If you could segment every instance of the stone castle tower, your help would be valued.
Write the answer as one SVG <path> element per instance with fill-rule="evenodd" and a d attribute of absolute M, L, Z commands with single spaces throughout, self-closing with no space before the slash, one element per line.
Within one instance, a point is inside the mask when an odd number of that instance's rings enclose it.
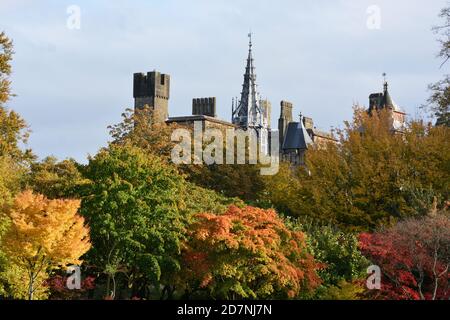
<path fill-rule="evenodd" d="M 168 104 L 170 96 L 170 76 L 166 74 L 162 74 L 158 72 L 154 71 L 146 74 L 142 73 L 134 73 L 134 87 L 133 94 L 135 101 L 135 109 L 143 109 L 146 105 L 152 110 L 154 122 L 163 123 L 168 119 Z"/>
<path fill-rule="evenodd" d="M 404 110 L 395 103 L 390 94 L 388 88 L 388 83 L 385 79 L 384 84 L 384 88 L 383 92 L 374 93 L 369 96 L 369 107 L 368 111 L 370 115 L 374 111 L 384 109 L 388 109 L 391 117 L 391 129 L 395 132 L 402 132 L 404 129 L 406 118 L 406 114 Z"/>

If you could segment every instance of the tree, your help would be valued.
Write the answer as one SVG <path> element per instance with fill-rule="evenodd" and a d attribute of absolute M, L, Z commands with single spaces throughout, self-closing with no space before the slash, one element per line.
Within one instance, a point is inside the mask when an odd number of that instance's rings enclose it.
<path fill-rule="evenodd" d="M 339 143 L 309 149 L 306 156 L 306 166 L 293 169 L 280 169 L 279 176 L 267 177 L 265 192 L 275 207 L 289 215 L 299 217 L 306 216 L 323 223 L 332 223 L 344 230 L 351 231 L 374 229 L 381 225 L 387 225 L 407 217 L 423 215 L 431 209 L 436 198 L 438 207 L 442 208 L 450 195 L 450 130 L 446 127 L 435 127 L 424 125 L 422 121 L 414 121 L 408 122 L 402 134 L 393 134 L 390 128 L 390 116 L 388 110 L 370 115 L 363 109 L 356 107 L 354 120 L 339 131 Z"/>
<path fill-rule="evenodd" d="M 431 110 L 437 118 L 437 125 L 443 125 L 450 126 L 450 74 L 445 75 L 443 80 L 437 82 L 429 85 L 429 90 L 432 92 L 430 98 L 428 99 L 426 107 L 430 108 Z M 450 7 L 447 7 L 441 10 L 440 17 L 446 21 L 441 25 L 433 28 L 435 32 L 441 37 L 439 41 L 441 45 L 441 49 L 438 55 L 439 58 L 443 59 L 441 67 L 449 61 L 450 57 Z"/>
<path fill-rule="evenodd" d="M 27 270 L 15 264 L 9 259 L 5 258 L 4 266 L 0 272 L 0 282 L 3 288 L 0 288 L 0 295 L 10 299 L 10 298 L 22 300 L 26 300 L 29 299 L 29 275 Z M 33 287 L 33 300 L 46 300 L 49 296 L 49 289 L 46 284 L 48 276 L 47 272 L 40 272 L 34 280 L 35 285 Z"/>
<path fill-rule="evenodd" d="M 28 139 L 29 133 L 26 123 L 16 112 L 6 110 L 4 107 L 0 106 L 0 157 L 9 157 L 18 164 L 25 165 L 29 164 L 35 157 L 30 149 L 24 150 L 20 149 L 20 144 L 26 144 Z"/>
<path fill-rule="evenodd" d="M 300 223 L 299 219 L 287 218 L 286 223 L 292 230 L 304 232 L 307 236 L 308 247 L 311 253 L 318 262 L 322 264 L 322 268 L 317 272 L 322 280 L 322 287 L 338 286 L 340 284 L 344 283 L 348 284 L 366 277 L 366 270 L 370 263 L 361 253 L 358 248 L 359 243 L 357 235 L 348 232 L 344 232 L 335 227 L 328 225 L 317 225 L 311 222 L 307 223 Z"/>
<path fill-rule="evenodd" d="M 185 176 L 187 180 L 203 188 L 213 190 L 226 197 L 238 197 L 245 201 L 257 201 L 259 194 L 262 188 L 260 169 L 257 165 L 205 165 L 180 165 L 178 168 Z M 172 132 L 181 126 L 174 123 L 170 124 L 162 123 L 153 123 L 152 110 L 146 106 L 146 108 L 134 110 L 128 109 L 122 114 L 122 121 L 117 124 L 109 126 L 110 134 L 113 139 L 111 144 L 118 145 L 124 145 L 129 144 L 139 148 L 146 152 L 160 157 L 169 163 L 171 162 L 171 152 L 175 145 L 171 140 Z M 190 130 L 188 126 L 183 128 Z"/>
<path fill-rule="evenodd" d="M 445 75 L 444 79 L 437 82 L 429 85 L 429 89 L 432 93 L 430 97 L 427 101 L 427 106 L 430 106 L 432 111 L 437 118 L 436 125 L 445 125 L 450 128 L 450 75 Z"/>
<path fill-rule="evenodd" d="M 13 48 L 12 41 L 2 32 L 0 35 L 0 243 L 10 224 L 8 217 L 4 214 L 5 206 L 10 204 L 15 194 L 20 190 L 23 176 L 25 170 L 22 161 L 30 158 L 31 152 L 27 151 L 23 152 L 19 147 L 20 142 L 26 142 L 28 135 L 26 124 L 17 113 L 5 109 L 4 105 L 11 97 L 9 77 L 11 73 L 11 62 L 13 54 Z M 0 248 L 0 273 L 7 272 L 7 260 Z M 6 284 L 4 279 L 0 279 L 0 295 L 5 293 L 3 288 Z"/>
<path fill-rule="evenodd" d="M 209 165 L 204 164 L 200 165 L 183 165 L 181 168 L 182 172 L 186 174 L 189 181 L 204 188 L 213 190 L 227 197 L 236 197 L 244 201 L 249 204 L 259 205 L 258 201 L 262 198 L 260 194 L 263 190 L 263 185 L 260 172 L 260 168 L 256 165 L 248 164 L 219 164 Z"/>
<path fill-rule="evenodd" d="M 30 191 L 25 191 L 17 196 L 7 214 L 11 221 L 11 226 L 4 237 L 2 243 L 2 248 L 11 262 L 19 268 L 26 271 L 28 278 L 28 298 L 32 300 L 37 286 L 43 285 L 36 281 L 42 278 L 46 273 L 60 267 L 64 267 L 70 264 L 77 264 L 81 263 L 80 257 L 90 249 L 89 230 L 84 224 L 84 219 L 76 213 L 81 202 L 74 200 L 50 200 L 41 195 L 34 194 Z"/>
<path fill-rule="evenodd" d="M 31 165 L 30 172 L 28 178 L 28 187 L 32 189 L 36 192 L 42 194 L 51 199 L 64 198 L 76 198 L 77 192 L 83 184 L 87 183 L 87 180 L 83 178 L 79 169 L 80 165 L 76 163 L 74 159 L 69 159 L 58 162 L 56 158 L 52 157 L 48 157 L 39 162 L 33 162 Z"/>
<path fill-rule="evenodd" d="M 3 208 L 5 207 L 5 203 L 9 201 L 10 196 L 9 190 L 4 190 L 2 185 L 2 181 L 0 179 L 0 245 L 4 235 L 7 231 L 9 227 L 10 223 L 9 219 L 3 212 Z M 6 283 L 6 279 L 2 275 L 7 269 L 7 259 L 5 255 L 0 246 L 0 296 L 6 295 L 5 287 Z M 0 177 L 1 179 L 1 172 Z M 1 165 L 0 168 L 1 170 Z"/>
<path fill-rule="evenodd" d="M 10 204 L 14 195 L 20 190 L 22 181 L 23 173 L 19 167 L 8 157 L 0 157 L 0 213 L 2 208 L 6 205 Z"/>
<path fill-rule="evenodd" d="M 360 300 L 364 299 L 364 294 L 366 290 L 365 289 L 363 281 L 355 281 L 349 282 L 342 280 L 336 285 L 324 288 L 325 289 L 321 290 L 317 297 L 321 300 Z"/>
<path fill-rule="evenodd" d="M 441 10 L 439 17 L 445 20 L 443 24 L 439 26 L 433 28 L 434 31 L 442 37 L 439 41 L 441 45 L 441 49 L 438 56 L 443 59 L 443 66 L 450 58 L 450 7 L 446 7 Z"/>
<path fill-rule="evenodd" d="M 26 143 L 28 138 L 29 133 L 26 123 L 16 112 L 6 110 L 4 105 L 12 96 L 10 89 L 10 82 L 9 77 L 12 71 L 11 64 L 13 53 L 13 45 L 11 40 L 6 36 L 4 32 L 0 32 L 0 37 L 0 157 L 8 156 L 17 161 L 29 161 L 34 158 L 30 150 L 22 151 L 19 147 L 19 143 Z"/>
<path fill-rule="evenodd" d="M 12 41 L 8 38 L 4 32 L 1 32 L 0 35 L 0 108 L 6 102 L 8 101 L 11 95 L 10 88 L 10 82 L 9 77 L 12 71 L 11 68 L 11 62 L 13 54 L 13 45 Z"/>
<path fill-rule="evenodd" d="M 106 277 L 106 296 L 116 297 L 117 276 L 122 275 L 127 286 L 132 284 L 134 293 L 146 294 L 150 286 L 161 283 L 180 268 L 176 257 L 180 250 L 180 241 L 183 234 L 183 220 L 180 212 L 183 205 L 181 197 L 183 180 L 174 170 L 157 157 L 148 155 L 138 148 L 126 145 L 125 146 L 111 145 L 109 149 L 102 150 L 93 158 L 89 158 L 89 163 L 83 170 L 83 176 L 90 181 L 82 192 L 82 214 L 89 220 L 93 247 L 87 256 L 90 264 L 96 266 Z"/>
<path fill-rule="evenodd" d="M 168 163 L 163 157 L 128 143 L 118 144 L 114 143 L 102 150 L 94 157 L 89 159 L 89 165 L 80 168 L 83 177 L 87 182 L 80 185 L 77 193 L 82 199 L 81 213 L 89 220 L 93 249 L 86 255 L 92 271 L 105 275 L 105 296 L 112 298 L 118 297 L 163 298 L 172 298 L 176 290 L 176 284 L 173 280 L 180 267 L 180 259 L 181 243 L 186 235 L 186 231 L 193 213 L 206 210 L 224 212 L 230 203 L 237 203 L 236 199 L 228 199 L 213 192 L 186 182 L 183 176 L 179 174 L 176 167 Z"/>
<path fill-rule="evenodd" d="M 140 148 L 146 152 L 158 156 L 167 161 L 170 161 L 171 152 L 174 145 L 171 141 L 171 135 L 173 130 L 177 128 L 176 124 L 153 123 L 152 110 L 147 106 L 137 110 L 127 109 L 122 114 L 122 122 L 108 127 L 110 134 L 113 139 L 112 144 L 119 145 L 124 145 L 128 144 Z"/>
<path fill-rule="evenodd" d="M 192 296 L 200 291 L 209 298 L 220 299 L 252 299 L 293 298 L 311 292 L 321 282 L 316 273 L 318 266 L 311 255 L 307 252 L 304 233 L 290 231 L 273 210 L 267 210 L 251 207 L 240 208 L 232 206 L 222 215 L 207 213 L 196 214 L 196 220 L 190 227 L 189 240 L 185 245 L 183 252 L 183 269 L 181 275 L 186 284 L 186 291 L 188 296 Z"/>
<path fill-rule="evenodd" d="M 449 282 L 450 278 L 449 268 L 450 264 L 450 219 L 443 214 L 439 214 L 421 219 L 407 219 L 394 226 L 375 233 L 363 233 L 360 237 L 360 247 L 364 255 L 381 268 L 383 274 L 380 293 L 374 297 L 392 299 L 425 299 L 434 300 L 439 299 L 448 300 L 450 296 Z"/>

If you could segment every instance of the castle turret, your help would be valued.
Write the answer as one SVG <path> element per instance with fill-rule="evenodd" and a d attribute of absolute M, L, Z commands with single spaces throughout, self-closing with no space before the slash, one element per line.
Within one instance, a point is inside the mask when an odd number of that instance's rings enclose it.
<path fill-rule="evenodd" d="M 134 89 L 135 109 L 142 109 L 147 105 L 153 113 L 153 118 L 156 123 L 164 123 L 168 118 L 168 103 L 170 96 L 170 77 L 171 76 L 154 71 L 146 74 L 142 73 L 134 73 Z"/>
<path fill-rule="evenodd" d="M 402 132 L 404 128 L 405 122 L 405 118 L 406 114 L 401 107 L 400 107 L 395 103 L 390 94 L 388 88 L 389 86 L 387 81 L 385 79 L 383 88 L 383 92 L 378 93 L 374 93 L 369 96 L 369 107 L 368 111 L 370 115 L 374 111 L 385 109 L 389 110 L 391 117 L 391 124 L 393 132 Z M 387 74 L 382 74 L 385 76 Z"/>

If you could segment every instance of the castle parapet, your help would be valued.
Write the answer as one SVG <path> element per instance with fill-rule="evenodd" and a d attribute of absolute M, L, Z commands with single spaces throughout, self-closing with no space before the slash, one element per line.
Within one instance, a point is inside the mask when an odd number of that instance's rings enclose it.
<path fill-rule="evenodd" d="M 216 110 L 216 98 L 214 97 L 211 97 L 207 98 L 194 98 L 192 104 L 192 115 L 203 115 L 213 117 L 217 117 Z"/>

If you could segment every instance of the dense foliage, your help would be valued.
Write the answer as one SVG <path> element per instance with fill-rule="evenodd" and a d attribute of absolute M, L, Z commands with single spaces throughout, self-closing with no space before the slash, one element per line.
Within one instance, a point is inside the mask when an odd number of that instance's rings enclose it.
<path fill-rule="evenodd" d="M 187 292 L 191 295 L 200 290 L 206 291 L 206 296 L 221 299 L 249 298 L 254 299 L 281 298 L 293 298 L 313 290 L 319 285 L 320 280 L 316 273 L 319 266 L 307 251 L 305 236 L 302 232 L 290 231 L 273 210 L 267 210 L 251 207 L 240 208 L 232 206 L 228 211 L 221 215 L 206 213 L 196 215 L 196 220 L 190 227 L 189 240 L 186 244 L 183 254 L 183 279 L 188 282 Z"/>
<path fill-rule="evenodd" d="M 437 125 L 445 125 L 450 128 L 450 75 L 446 74 L 443 79 L 435 83 L 429 85 L 429 90 L 431 91 L 431 95 L 425 106 L 432 111 L 433 115 L 437 118 Z M 444 21 L 441 25 L 434 27 L 434 31 L 439 35 L 439 41 L 441 45 L 441 48 L 437 56 L 443 60 L 441 67 L 447 63 L 450 58 L 450 7 L 447 7 L 441 10 L 440 16 Z"/>
<path fill-rule="evenodd" d="M 356 108 L 354 121 L 347 124 L 345 129 L 340 132 L 340 144 L 329 144 L 326 148 L 315 148 L 308 150 L 307 165 L 308 170 L 300 168 L 292 174 L 291 169 L 283 166 L 278 175 L 267 179 L 266 193 L 276 208 L 294 216 L 307 216 L 318 221 L 330 222 L 348 230 L 363 230 L 372 229 L 385 224 L 394 223 L 404 218 L 426 214 L 433 206 L 434 201 L 441 208 L 449 197 L 450 183 L 450 131 L 445 127 L 433 127 L 425 125 L 421 122 L 410 122 L 403 134 L 393 134 L 390 130 L 389 114 L 387 110 L 371 116 L 363 110 Z"/>
<path fill-rule="evenodd" d="M 122 296 L 161 297 L 173 294 L 171 279 L 180 269 L 179 255 L 191 214 L 203 210 L 224 211 L 228 201 L 209 191 L 190 185 L 177 173 L 176 169 L 158 157 L 130 145 L 111 145 L 108 149 L 102 150 L 82 170 L 83 177 L 89 181 L 81 185 L 82 207 L 81 212 L 87 219 L 92 231 L 93 248 L 86 257 L 90 265 L 95 265 L 97 271 L 107 275 L 105 295 L 115 297 L 117 288 L 123 289 Z M 130 292 L 125 288 L 132 288 Z"/>
<path fill-rule="evenodd" d="M 84 219 L 77 214 L 80 203 L 78 200 L 49 200 L 42 196 L 26 191 L 16 197 L 12 206 L 6 212 L 11 221 L 10 227 L 2 239 L 2 249 L 8 259 L 8 264 L 13 268 L 17 268 L 19 273 L 23 272 L 28 275 L 27 283 L 29 300 L 33 299 L 33 295 L 37 287 L 42 286 L 42 281 L 46 279 L 46 274 L 54 269 L 81 262 L 79 258 L 91 248 L 89 237 L 89 230 L 84 224 Z"/>
<path fill-rule="evenodd" d="M 0 35 L 0 108 L 6 102 L 10 99 L 11 94 L 10 90 L 10 86 L 11 82 L 10 83 L 9 77 L 12 71 L 11 64 L 13 53 L 13 45 L 12 41 L 8 38 L 4 32 L 1 32 Z"/>
<path fill-rule="evenodd" d="M 381 285 L 381 290 L 375 295 L 384 299 L 425 299 L 432 300 L 441 299 L 448 300 L 450 296 L 450 274 L 449 270 L 450 264 L 450 218 L 442 214 L 421 219 L 408 219 L 399 223 L 393 227 L 371 234 L 365 233 L 360 235 L 360 244 L 362 252 L 381 268 L 383 275 Z"/>
<path fill-rule="evenodd" d="M 26 147 L 29 131 L 25 119 L 5 106 L 12 96 L 10 82 L 13 45 L 4 33 L 0 33 L 0 298 L 21 299 L 332 299 L 449 299 L 450 225 L 448 216 L 450 181 L 450 129 L 448 125 L 449 77 L 431 86 L 432 96 L 428 102 L 438 119 L 438 125 L 425 124 L 423 120 L 409 121 L 401 132 L 392 132 L 389 111 L 368 113 L 363 108 L 355 107 L 354 119 L 337 131 L 338 143 L 324 144 L 307 150 L 306 165 L 295 167 L 283 162 L 277 175 L 262 177 L 256 165 L 194 165 L 176 166 L 169 160 L 173 144 L 170 138 L 176 126 L 152 123 L 151 109 L 126 110 L 121 123 L 108 127 L 113 141 L 82 164 L 70 159 L 60 161 L 52 156 L 39 161 Z M 382 270 L 381 290 L 368 290 L 365 285 L 367 266 L 377 264 Z M 66 268 L 70 264 L 79 264 L 82 271 L 81 290 L 68 290 Z M 447 23 L 435 29 L 442 37 L 441 55 L 445 63 L 449 57 L 448 26 L 449 8 L 440 13 Z"/>
<path fill-rule="evenodd" d="M 91 182 L 84 187 L 81 213 L 86 217 L 92 231 L 93 248 L 87 256 L 89 263 L 94 265 L 107 276 L 106 296 L 116 297 L 116 278 L 118 274 L 125 275 L 120 279 L 133 285 L 133 294 L 141 293 L 146 296 L 150 286 L 155 286 L 160 283 L 165 284 L 172 274 L 178 271 L 180 267 L 177 257 L 179 253 L 184 232 L 185 218 L 182 214 L 183 206 L 183 180 L 174 170 L 155 157 L 151 157 L 134 147 L 111 146 L 108 150 L 104 150 L 91 159 L 82 174 Z"/>

